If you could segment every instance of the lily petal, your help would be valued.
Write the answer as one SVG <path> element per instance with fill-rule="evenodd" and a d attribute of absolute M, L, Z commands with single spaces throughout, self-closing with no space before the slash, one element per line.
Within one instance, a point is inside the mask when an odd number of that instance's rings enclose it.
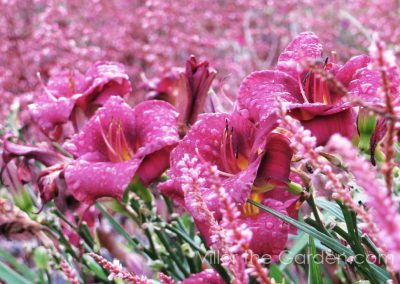
<path fill-rule="evenodd" d="M 126 73 L 123 65 L 115 62 L 108 62 L 100 61 L 102 62 L 97 62 L 87 71 L 85 75 L 87 83 L 86 89 L 84 90 L 83 94 L 79 99 L 77 103 L 85 110 L 91 102 L 97 105 L 102 105 L 112 96 L 119 96 L 123 97 L 129 94 L 132 90 L 128 75 Z"/>
<path fill-rule="evenodd" d="M 162 149 L 165 147 L 175 145 L 180 139 L 178 133 L 177 119 L 178 115 L 173 106 L 167 102 L 155 100 L 145 101 L 134 107 L 133 112 L 135 123 L 136 134 L 139 140 L 140 144 L 144 146 L 138 150 L 138 154 L 143 155 L 143 156 Z"/>
<path fill-rule="evenodd" d="M 314 117 L 313 119 L 301 121 L 301 123 L 305 128 L 310 130 L 313 136 L 315 136 L 317 140 L 317 145 L 323 145 L 328 142 L 329 138 L 335 133 L 339 133 L 343 136 L 351 139 L 356 132 L 356 120 L 355 116 L 351 107 L 348 107 L 343 110 L 341 107 L 335 114 L 334 109 L 329 110 L 329 115 L 322 114 Z"/>
<path fill-rule="evenodd" d="M 256 186 L 261 187 L 267 184 L 277 186 L 286 186 L 289 180 L 290 168 L 290 164 L 293 154 L 293 152 L 290 146 L 290 141 L 284 135 L 273 133 L 268 136 L 266 152 L 263 157 L 262 161 L 258 169 L 257 178 L 254 183 Z"/>
<path fill-rule="evenodd" d="M 134 115 L 129 105 L 125 103 L 121 97 L 113 96 L 108 100 L 104 106 L 99 109 L 93 117 L 89 120 L 81 131 L 72 137 L 70 141 L 66 142 L 63 146 L 68 151 L 76 157 L 78 157 L 91 152 L 97 152 L 103 155 L 105 160 L 107 156 L 107 146 L 102 136 L 102 128 L 104 130 L 108 129 L 111 123 L 118 123 L 122 125 L 126 131 L 128 142 L 134 144 L 135 126 Z"/>
<path fill-rule="evenodd" d="M 279 57 L 277 65 L 277 70 L 284 72 L 291 75 L 292 77 L 296 79 L 298 75 L 297 66 L 298 63 L 305 59 L 320 59 L 322 56 L 323 48 L 318 37 L 314 33 L 310 32 L 301 33 L 291 41 L 283 53 Z"/>
<path fill-rule="evenodd" d="M 30 114 L 33 121 L 39 126 L 40 130 L 53 140 L 57 140 L 61 138 L 62 132 L 62 125 L 66 123 L 70 118 L 72 112 L 74 108 L 76 100 L 76 95 L 75 97 L 65 98 L 63 97 L 55 99 L 55 101 L 44 101 L 29 105 Z"/>
<path fill-rule="evenodd" d="M 83 203 L 92 204 L 97 199 L 103 197 L 111 197 L 121 199 L 124 192 L 134 176 L 140 164 L 141 160 L 139 159 L 133 159 L 133 160 L 118 163 L 104 162 L 91 163 L 83 160 L 78 160 L 71 163 L 65 168 L 64 173 L 66 183 L 74 198 Z"/>
<path fill-rule="evenodd" d="M 235 110 L 239 112 L 243 116 L 250 119 L 254 123 L 258 122 L 270 116 L 276 109 L 276 98 L 278 97 L 285 102 L 300 103 L 303 101 L 297 81 L 287 74 L 279 71 L 275 71 L 265 70 L 251 73 L 248 77 L 245 78 L 240 87 Z"/>
<path fill-rule="evenodd" d="M 77 120 L 81 119 L 77 114 L 82 110 L 85 116 L 90 117 L 97 108 L 99 106 L 103 105 L 110 96 L 125 96 L 131 92 L 131 86 L 127 75 L 124 70 L 123 66 L 117 63 L 109 62 L 97 62 L 88 70 L 84 76 L 77 72 L 63 72 L 50 78 L 45 90 L 38 96 L 36 103 L 29 106 L 32 119 L 48 137 L 54 140 L 60 139 L 63 133 L 62 125 L 71 120 L 76 126 L 80 124 Z M 79 111 L 75 108 L 80 107 Z"/>
<path fill-rule="evenodd" d="M 12 135 L 6 134 L 3 141 L 3 157 L 5 164 L 13 158 L 20 157 L 22 156 L 28 159 L 34 159 L 40 162 L 46 166 L 50 166 L 66 161 L 66 158 L 54 151 L 54 150 L 42 147 L 23 145 L 14 143 L 11 141 Z"/>
<path fill-rule="evenodd" d="M 336 79 L 340 81 L 344 86 L 348 86 L 351 81 L 352 81 L 354 76 L 358 70 L 365 67 L 369 64 L 370 60 L 370 57 L 366 55 L 360 55 L 358 56 L 354 56 L 341 67 L 336 74 Z"/>

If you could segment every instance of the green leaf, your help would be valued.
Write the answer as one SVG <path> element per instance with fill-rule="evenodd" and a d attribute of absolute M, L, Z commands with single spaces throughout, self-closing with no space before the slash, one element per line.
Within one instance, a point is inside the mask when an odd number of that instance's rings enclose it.
<path fill-rule="evenodd" d="M 344 221 L 344 217 L 341 209 L 339 205 L 335 203 L 321 198 L 317 198 L 316 200 L 317 206 L 323 209 L 331 214 L 339 220 L 342 221 Z"/>
<path fill-rule="evenodd" d="M 96 203 L 96 207 L 100 210 L 101 214 L 107 219 L 115 230 L 126 239 L 130 246 L 131 245 L 133 249 L 134 248 L 136 247 L 136 243 L 134 242 L 130 236 L 123 228 L 106 210 L 100 203 Z"/>
<path fill-rule="evenodd" d="M 153 196 L 150 190 L 142 184 L 138 178 L 136 177 L 128 186 L 128 190 L 129 190 L 137 194 L 145 203 L 149 208 L 151 208 L 153 197 Z"/>
<path fill-rule="evenodd" d="M 32 281 L 33 282 L 35 278 L 34 274 L 29 270 L 29 268 L 16 259 L 10 254 L 7 251 L 0 249 L 0 258 L 2 258 L 8 263 L 16 270 L 20 273 L 26 278 Z"/>
<path fill-rule="evenodd" d="M 334 239 L 320 232 L 313 227 L 302 222 L 293 219 L 286 215 L 276 211 L 273 209 L 265 206 L 252 200 L 248 200 L 248 202 L 260 208 L 260 209 L 269 213 L 296 227 L 304 232 L 321 241 L 327 246 L 339 254 L 343 254 L 348 257 L 354 253 L 349 249 Z"/>
<path fill-rule="evenodd" d="M 313 237 L 309 236 L 309 252 L 311 257 L 309 263 L 309 268 L 308 283 L 313 284 L 322 284 L 321 271 L 320 266 L 316 261 L 317 251 L 315 245 L 315 243 Z"/>
<path fill-rule="evenodd" d="M 33 257 L 36 265 L 39 269 L 46 269 L 48 265 L 49 260 L 48 251 L 42 246 L 36 247 L 33 253 Z"/>
<path fill-rule="evenodd" d="M 295 243 L 291 249 L 289 250 L 287 254 L 285 254 L 279 266 L 279 269 L 283 271 L 284 269 L 285 271 L 286 267 L 290 265 L 295 257 L 297 255 L 301 252 L 308 243 L 308 235 L 304 233 L 301 233 L 298 237 Z"/>
<path fill-rule="evenodd" d="M 274 264 L 267 270 L 269 270 L 269 274 L 270 278 L 274 279 L 276 283 L 285 283 L 284 275 L 283 273 L 278 266 Z"/>
<path fill-rule="evenodd" d="M 354 255 L 353 251 L 349 249 L 334 239 L 320 232 L 313 227 L 309 225 L 299 221 L 295 220 L 284 214 L 283 214 L 252 200 L 248 200 L 246 201 L 256 206 L 262 210 L 271 214 L 294 226 L 299 229 L 313 237 L 319 240 L 325 245 L 337 253 L 347 258 Z M 385 270 L 373 264 L 370 265 L 372 269 L 381 282 L 385 283 L 390 277 L 389 273 Z"/>
<path fill-rule="evenodd" d="M 0 260 L 0 279 L 4 281 L 5 283 L 10 284 L 29 284 L 34 282 L 25 278 L 9 267 L 2 262 Z"/>
<path fill-rule="evenodd" d="M 91 273 L 92 273 L 96 276 L 102 280 L 107 283 L 109 283 L 108 279 L 106 274 L 100 265 L 96 262 L 88 255 L 83 255 L 83 258 Z"/>

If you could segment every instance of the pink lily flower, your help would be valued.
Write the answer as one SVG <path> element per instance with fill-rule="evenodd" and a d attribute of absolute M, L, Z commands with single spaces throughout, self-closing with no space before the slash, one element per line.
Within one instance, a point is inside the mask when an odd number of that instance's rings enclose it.
<path fill-rule="evenodd" d="M 1 177 L 7 181 L 6 183 L 11 189 L 13 184 L 24 182 L 32 182 L 37 188 L 43 203 L 45 203 L 58 196 L 61 191 L 65 196 L 65 183 L 59 179 L 66 164 L 71 161 L 71 158 L 59 153 L 53 148 L 45 144 L 33 146 L 34 145 L 25 145 L 12 141 L 13 135 L 7 133 L 3 138 L 3 150 L 2 154 Z M 31 162 L 33 161 L 38 162 L 47 167 L 41 170 Z M 17 158 L 22 158 L 20 162 L 18 162 Z"/>
<path fill-rule="evenodd" d="M 121 64 L 110 62 L 97 62 L 83 75 L 75 71 L 65 72 L 53 77 L 51 77 L 43 93 L 41 93 L 34 104 L 30 105 L 30 111 L 32 119 L 47 136 L 54 140 L 60 139 L 65 132 L 68 132 L 65 125 L 68 121 L 71 121 L 75 130 L 78 131 L 86 121 L 94 112 L 98 107 L 103 105 L 110 96 L 123 96 L 128 95 L 131 91 L 131 86 L 129 78 Z"/>
<path fill-rule="evenodd" d="M 214 270 L 210 269 L 207 269 L 199 273 L 193 274 L 192 275 L 181 282 L 183 284 L 221 284 L 225 283 L 223 280 Z"/>
<path fill-rule="evenodd" d="M 311 71 L 300 71 L 299 65 L 305 60 L 321 60 L 323 49 L 316 34 L 305 32 L 297 36 L 280 56 L 275 70 L 268 70 L 253 72 L 242 82 L 237 101 L 236 110 L 256 123 L 259 123 L 271 116 L 276 110 L 276 98 L 278 97 L 287 104 L 288 112 L 291 116 L 299 120 L 304 127 L 310 130 L 317 139 L 318 146 L 325 144 L 334 133 L 339 133 L 343 136 L 351 138 L 355 132 L 355 119 L 351 105 L 342 100 L 343 94 L 330 87 L 328 83 Z M 352 57 L 347 63 L 342 66 L 335 64 L 332 57 L 321 64 L 323 69 L 331 74 L 346 87 L 350 84 L 358 70 L 366 66 L 370 60 L 367 55 Z"/>
<path fill-rule="evenodd" d="M 296 212 L 295 208 L 296 198 L 281 188 L 286 187 L 289 180 L 290 166 L 292 151 L 288 140 L 284 135 L 271 131 L 277 126 L 276 121 L 270 120 L 262 131 L 257 131 L 254 125 L 248 120 L 237 114 L 202 114 L 171 154 L 170 163 L 169 180 L 159 185 L 161 191 L 190 212 L 192 208 L 186 208 L 187 204 L 182 187 L 184 183 L 184 174 L 179 164 L 185 154 L 204 162 L 217 166 L 222 181 L 222 185 L 235 202 L 240 206 L 242 211 L 241 218 L 254 234 L 249 247 L 256 253 L 267 253 L 273 255 L 279 254 L 286 244 L 289 227 L 280 220 L 269 214 L 262 212 L 257 208 L 246 203 L 247 198 L 252 199 L 293 216 Z M 217 221 L 221 219 L 218 202 L 205 172 L 199 177 L 203 181 L 201 191 L 208 208 L 214 213 Z M 207 241 L 211 242 L 209 228 L 201 218 L 193 214 L 198 228 Z M 265 243 L 265 239 L 273 240 Z"/>
<path fill-rule="evenodd" d="M 377 67 L 375 61 L 380 60 L 376 57 L 375 60 L 371 60 L 368 65 L 358 70 L 348 87 L 349 92 L 352 97 L 360 99 L 363 102 L 372 106 L 384 109 L 386 105 L 385 97 L 383 93 L 383 89 L 385 84 L 382 80 L 381 67 Z M 385 136 L 387 129 L 387 119 L 384 117 L 377 117 L 374 115 L 369 113 L 368 109 L 361 108 L 358 113 L 357 122 L 358 132 L 360 136 L 360 139 L 369 139 L 369 145 L 364 141 L 358 146 L 364 150 L 369 150 L 371 157 L 371 162 L 374 166 L 376 164 L 375 157 L 375 151 L 379 143 Z M 392 101 L 395 105 L 399 98 L 399 92 L 398 87 L 400 83 L 400 74 L 396 65 L 391 66 L 385 66 L 385 71 L 388 78 L 388 89 Z M 398 133 L 398 138 L 400 137 L 400 133 Z"/>
<path fill-rule="evenodd" d="M 73 195 L 79 202 L 91 203 L 98 198 L 107 196 L 108 197 L 121 198 L 126 188 L 135 176 L 138 176 L 141 182 L 146 185 L 158 178 L 168 166 L 170 152 L 179 140 L 177 125 L 177 114 L 169 103 L 158 101 L 145 101 L 132 108 L 120 97 L 113 96 L 107 101 L 104 106 L 98 109 L 94 115 L 86 124 L 82 131 L 74 136 L 63 147 L 77 159 L 68 164 L 64 170 L 65 182 Z"/>

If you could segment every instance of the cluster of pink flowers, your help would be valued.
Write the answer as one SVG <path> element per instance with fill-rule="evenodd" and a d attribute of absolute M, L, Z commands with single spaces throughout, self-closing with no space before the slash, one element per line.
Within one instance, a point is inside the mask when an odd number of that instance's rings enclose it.
<path fill-rule="evenodd" d="M 63 71 L 53 75 L 54 70 L 40 71 L 48 80 L 29 109 L 32 122 L 43 133 L 43 145 L 28 145 L 9 132 L 4 136 L 1 175 L 9 189 L 31 181 L 44 204 L 53 199 L 59 209 L 81 212 L 104 196 L 121 200 L 131 182 L 139 182 L 146 187 L 150 185 L 189 212 L 206 243 L 229 257 L 222 262 L 233 275 L 233 283 L 248 283 L 250 271 L 261 283 L 270 283 L 267 270 L 253 254 L 270 255 L 273 261 L 286 248 L 289 234 L 295 232 L 295 228 L 246 201 L 252 200 L 296 220 L 305 192 L 287 189 L 295 182 L 307 189 L 309 177 L 324 174 L 328 181 L 326 185 L 333 197 L 345 203 L 368 224 L 375 224 L 381 231 L 372 226 L 368 232 L 374 240 L 381 240 L 383 249 L 396 255 L 390 268 L 399 273 L 400 268 L 396 263 L 399 253 L 396 236 L 399 232 L 397 206 L 392 197 L 393 189 L 392 175 L 395 164 L 394 144 L 399 130 L 396 123 L 400 77 L 393 57 L 389 57 L 377 40 L 370 56 L 364 55 L 354 56 L 342 65 L 333 52 L 323 57 L 324 50 L 318 36 L 311 32 L 303 32 L 296 36 L 279 56 L 275 68 L 253 72 L 242 81 L 232 111 L 220 112 L 217 107 L 223 95 L 210 96 L 216 74 L 207 61 L 197 61 L 195 57 L 189 57 L 184 70 L 172 71 L 145 87 L 146 96 L 129 99 L 136 81 L 127 75 L 131 72 L 121 64 L 110 61 L 97 61 L 82 74 L 77 70 Z M 153 45 L 152 35 L 166 33 L 167 25 L 157 26 L 167 20 L 160 8 L 169 15 L 177 13 L 192 15 L 199 8 L 193 4 L 183 7 L 175 2 L 149 1 L 127 19 L 116 17 L 116 21 L 128 21 Z M 72 1 L 65 6 L 40 4 L 45 11 L 38 14 L 44 22 L 58 20 L 59 35 L 64 40 L 74 33 L 92 34 L 91 25 L 85 30 L 61 21 L 65 9 L 81 11 Z M 355 204 L 345 182 L 353 177 L 369 196 L 370 211 Z M 231 18 L 220 27 L 214 26 L 211 14 L 205 16 L 209 25 L 201 29 L 222 29 L 239 18 L 251 26 L 251 16 L 236 11 L 247 4 L 240 2 L 238 7 L 227 5 Z M 115 276 L 136 283 L 148 283 L 147 279 L 133 275 L 93 254 L 95 259 Z M 195 33 L 187 42 L 176 33 L 177 39 L 186 51 L 193 45 L 201 50 L 220 47 L 221 42 L 198 38 Z M 151 48 L 153 53 L 138 56 L 143 60 L 167 66 L 168 51 L 160 53 L 162 40 Z M 387 188 L 362 177 L 360 173 L 377 164 L 382 167 Z M 114 59 L 113 52 L 123 56 L 130 41 L 123 36 L 128 31 L 124 30 L 106 55 Z M 187 279 L 182 283 L 194 283 L 202 277 L 219 284 L 223 280 L 214 272 L 204 271 Z M 370 155 L 370 163 L 358 158 L 358 153 L 345 138 L 360 142 L 362 150 Z M 89 22 L 102 20 L 93 16 L 104 11 L 103 4 L 98 4 L 91 15 L 83 18 Z M 127 3 L 107 4 L 120 17 L 119 9 L 132 9 Z M 343 166 L 334 154 L 341 155 L 349 173 L 336 174 L 335 169 Z M 242 41 L 248 34 L 228 34 L 228 39 Z M 67 195 L 79 205 L 71 210 L 65 205 Z M 206 9 L 211 13 L 220 6 L 215 3 Z M 168 168 L 167 179 L 160 183 L 162 176 Z M 68 43 L 68 47 L 80 46 L 80 42 Z M 144 16 L 142 22 L 133 21 L 139 15 Z M 161 276 L 162 281 L 173 281 L 166 276 Z M 279 4 L 271 5 L 274 9 L 282 9 Z M 386 157 L 379 161 L 382 152 L 380 144 Z M 174 21 L 185 23 L 184 18 L 178 18 Z M 86 40 L 103 41 L 101 37 Z M 379 209 L 379 201 L 386 205 Z M 55 28 L 51 23 L 46 28 Z"/>
<path fill-rule="evenodd" d="M 339 0 L 329 2 L 323 1 L 257 1 L 187 1 L 183 4 L 172 1 L 114 1 L 110 3 L 101 1 L 37 1 L 12 0 L 0 2 L 0 8 L 5 14 L 0 20 L 0 91 L 7 106 L 2 111 L 2 117 L 7 116 L 8 105 L 18 96 L 22 105 L 32 100 L 32 91 L 41 89 L 36 73 L 40 73 L 44 79 L 65 69 L 82 71 L 87 70 L 94 60 L 113 60 L 124 64 L 137 92 L 142 82 L 142 73 L 151 79 L 183 63 L 190 54 L 209 59 L 219 71 L 219 80 L 231 95 L 244 76 L 254 69 L 270 67 L 276 62 L 280 51 L 296 33 L 307 30 L 314 30 L 327 44 L 328 49 L 336 50 L 341 60 L 359 52 L 360 47 L 367 46 L 370 31 L 378 31 L 384 41 L 395 45 L 399 40 L 397 21 L 398 3 L 394 0 L 387 0 L 384 4 L 361 0 L 351 2 Z"/>
<path fill-rule="evenodd" d="M 246 224 L 239 221 L 241 214 L 237 206 L 231 197 L 221 185 L 218 170 L 215 166 L 210 166 L 206 162 L 198 161 L 196 157 L 191 159 L 186 154 L 178 164 L 183 174 L 183 184 L 182 188 L 184 192 L 185 206 L 195 219 L 198 225 L 202 227 L 209 227 L 209 241 L 212 246 L 223 254 L 221 261 L 232 273 L 234 277 L 231 283 L 248 283 L 248 277 L 246 272 L 249 272 L 257 277 L 259 282 L 267 284 L 272 282 L 268 276 L 268 270 L 262 266 L 259 259 L 255 257 L 250 244 L 253 234 Z M 203 193 L 201 189 L 205 179 L 200 177 L 202 171 L 206 173 L 210 182 L 215 195 L 214 197 L 209 195 L 203 197 Z M 216 199 L 220 204 L 220 213 L 222 217 L 219 222 L 214 218 L 214 213 L 210 211 L 207 205 L 207 200 L 209 204 L 211 199 Z M 249 260 L 250 267 L 246 269 L 246 260 Z"/>

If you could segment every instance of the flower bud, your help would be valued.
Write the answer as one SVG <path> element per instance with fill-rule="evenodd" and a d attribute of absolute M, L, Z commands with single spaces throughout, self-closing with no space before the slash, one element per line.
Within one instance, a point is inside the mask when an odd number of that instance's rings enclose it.
<path fill-rule="evenodd" d="M 366 109 L 362 108 L 361 108 L 358 114 L 357 123 L 358 130 L 360 138 L 360 140 L 358 146 L 362 151 L 367 152 L 369 151 L 370 147 L 370 139 L 374 132 L 376 127 L 376 116 Z"/>
<path fill-rule="evenodd" d="M 195 257 L 195 253 L 194 252 L 188 243 L 185 243 L 181 245 L 181 248 L 184 255 L 190 258 L 194 258 Z"/>
<path fill-rule="evenodd" d="M 41 269 L 46 269 L 49 261 L 48 252 L 44 247 L 40 246 L 34 250 L 34 255 L 33 253 L 35 263 L 38 268 Z"/>

